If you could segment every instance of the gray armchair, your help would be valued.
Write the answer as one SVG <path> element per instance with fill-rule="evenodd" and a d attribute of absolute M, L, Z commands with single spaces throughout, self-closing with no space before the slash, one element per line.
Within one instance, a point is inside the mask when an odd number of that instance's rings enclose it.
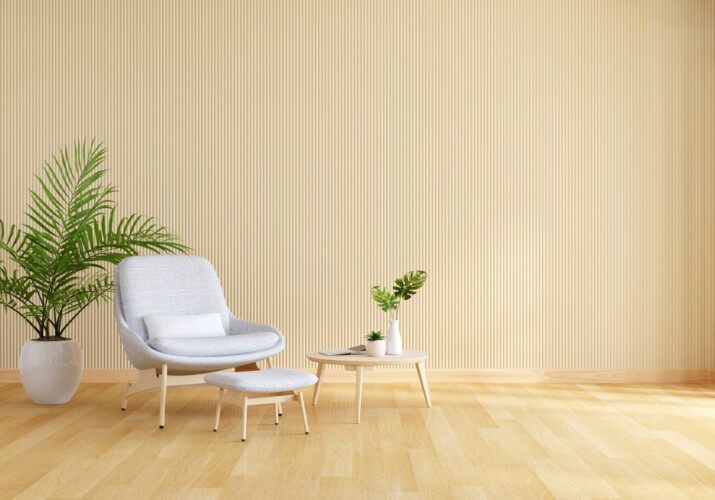
<path fill-rule="evenodd" d="M 128 384 L 121 408 L 125 410 L 128 397 L 139 392 L 160 391 L 160 428 L 164 428 L 166 395 L 167 389 L 191 388 L 206 385 L 203 379 L 204 374 L 229 368 L 242 369 L 257 369 L 256 362 L 266 359 L 270 367 L 270 358 L 284 349 L 285 341 L 280 331 L 271 326 L 238 319 L 229 312 L 216 272 L 210 262 L 200 257 L 173 255 L 130 256 L 121 261 L 115 272 L 114 281 L 117 286 L 114 303 L 116 320 L 122 345 L 132 365 L 140 371 L 137 382 Z M 163 338 L 149 339 L 144 319 L 148 315 L 179 315 L 219 313 L 226 336 L 203 338 Z"/>

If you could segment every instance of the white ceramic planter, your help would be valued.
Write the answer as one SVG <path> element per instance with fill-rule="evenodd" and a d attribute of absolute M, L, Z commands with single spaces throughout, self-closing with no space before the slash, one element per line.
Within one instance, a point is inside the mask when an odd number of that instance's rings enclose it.
<path fill-rule="evenodd" d="M 402 353 L 402 341 L 401 336 L 399 330 L 399 320 L 393 319 L 389 319 L 388 322 L 389 325 L 387 334 L 386 347 L 386 354 L 391 355 L 396 355 Z"/>
<path fill-rule="evenodd" d="M 83 365 L 81 348 L 73 338 L 59 341 L 28 341 L 23 345 L 20 357 L 20 371 L 23 385 L 27 393 L 36 404 L 62 404 L 69 401 L 77 389 L 80 381 Z"/>
<path fill-rule="evenodd" d="M 376 340 L 374 341 L 366 341 L 366 352 L 367 356 L 372 357 L 377 357 L 384 356 L 386 352 L 386 340 Z"/>

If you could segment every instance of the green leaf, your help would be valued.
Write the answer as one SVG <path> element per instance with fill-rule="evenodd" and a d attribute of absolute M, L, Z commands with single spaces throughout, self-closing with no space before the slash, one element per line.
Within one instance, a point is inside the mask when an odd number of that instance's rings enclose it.
<path fill-rule="evenodd" d="M 399 304 L 399 299 L 391 292 L 384 287 L 375 286 L 371 288 L 371 294 L 373 299 L 383 311 L 387 312 L 392 310 L 396 310 Z"/>
<path fill-rule="evenodd" d="M 415 294 L 417 290 L 423 287 L 428 276 L 425 271 L 417 270 L 419 271 L 411 271 L 407 273 L 401 278 L 396 279 L 393 288 L 394 293 L 399 299 L 407 301 Z"/>
<path fill-rule="evenodd" d="M 117 264 L 125 257 L 138 254 L 142 250 L 166 252 L 188 252 L 190 248 L 180 243 L 177 236 L 147 217 L 133 215 L 117 220 L 115 214 L 116 204 L 112 198 L 115 188 L 102 182 L 108 170 L 102 168 L 106 155 L 106 148 L 100 143 L 75 142 L 72 154 L 66 147 L 52 157 L 52 162 L 43 162 L 41 175 L 36 178 L 41 189 L 30 190 L 30 200 L 26 212 L 29 222 L 22 227 L 11 226 L 8 232 L 0 219 L 0 307 L 20 314 L 40 336 L 61 334 L 89 304 L 112 299 L 114 287 L 109 266 Z M 20 270 L 9 273 L 2 255 L 7 254 L 9 262 L 19 265 Z"/>
<path fill-rule="evenodd" d="M 383 334 L 381 330 L 377 331 L 371 331 L 371 333 L 367 335 L 366 336 L 366 340 L 369 341 L 374 341 L 385 340 L 385 336 Z"/>

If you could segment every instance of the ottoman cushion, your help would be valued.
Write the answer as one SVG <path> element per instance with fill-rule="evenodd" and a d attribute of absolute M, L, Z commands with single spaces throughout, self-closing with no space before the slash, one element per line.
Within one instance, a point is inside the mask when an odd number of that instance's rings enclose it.
<path fill-rule="evenodd" d="M 318 380 L 315 375 L 300 371 L 283 368 L 272 368 L 272 369 L 242 372 L 217 372 L 206 375 L 204 379 L 208 384 L 231 390 L 252 393 L 267 393 L 288 391 L 313 386 Z"/>

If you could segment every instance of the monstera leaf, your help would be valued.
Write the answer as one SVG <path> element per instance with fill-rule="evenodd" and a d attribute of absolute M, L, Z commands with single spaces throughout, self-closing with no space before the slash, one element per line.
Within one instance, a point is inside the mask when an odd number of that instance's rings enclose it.
<path fill-rule="evenodd" d="M 374 286 L 371 290 L 372 297 L 381 309 L 386 312 L 396 310 L 399 304 L 399 299 L 391 292 L 384 287 Z"/>
<path fill-rule="evenodd" d="M 407 272 L 402 278 L 396 278 L 392 293 L 386 287 L 375 286 L 371 288 L 371 295 L 381 309 L 388 313 L 388 318 L 397 319 L 401 301 L 409 300 L 424 285 L 428 276 L 425 271 L 419 270 Z"/>
<path fill-rule="evenodd" d="M 421 270 L 413 271 L 407 273 L 401 278 L 396 279 L 393 288 L 395 296 L 402 300 L 408 300 L 415 294 L 417 290 L 423 287 L 428 276 L 426 272 Z"/>

